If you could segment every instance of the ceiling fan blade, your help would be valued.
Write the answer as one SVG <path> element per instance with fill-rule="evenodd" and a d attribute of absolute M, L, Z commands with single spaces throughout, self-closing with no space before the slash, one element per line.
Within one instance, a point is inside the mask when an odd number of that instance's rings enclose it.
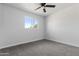
<path fill-rule="evenodd" d="M 46 9 L 44 7 L 43 11 L 46 12 Z"/>
<path fill-rule="evenodd" d="M 55 8 L 57 6 L 55 5 L 47 5 L 44 7 L 51 7 Z"/>
<path fill-rule="evenodd" d="M 35 9 L 36 10 L 37 10 L 41 8 L 41 6 Z"/>

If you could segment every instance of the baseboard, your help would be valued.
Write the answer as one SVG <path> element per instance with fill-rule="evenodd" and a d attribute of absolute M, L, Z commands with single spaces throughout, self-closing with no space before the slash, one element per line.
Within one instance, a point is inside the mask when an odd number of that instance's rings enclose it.
<path fill-rule="evenodd" d="M 53 41 L 63 44 L 75 47 L 78 47 L 79 49 L 79 45 L 72 44 L 67 42 L 55 40 L 50 39 L 48 40 Z"/>
<path fill-rule="evenodd" d="M 18 46 L 19 45 L 28 43 L 33 42 L 40 40 L 44 40 L 42 39 L 37 39 L 39 40 L 35 39 L 37 40 L 26 41 L 22 42 L 18 42 L 17 44 L 13 44 L 1 47 L 0 48 L 1 49 L 10 48 L 8 47 Z"/>
<path fill-rule="evenodd" d="M 57 42 L 63 44 L 75 47 L 78 47 L 79 49 L 79 46 L 77 45 L 76 45 L 66 42 L 56 40 L 48 39 L 37 39 L 39 40 L 35 40 L 23 42 L 18 42 L 17 44 L 13 44 L 6 46 L 0 47 L 0 49 L 9 48 L 10 47 L 17 46 L 23 44 L 34 42 L 41 40 L 48 40 Z"/>

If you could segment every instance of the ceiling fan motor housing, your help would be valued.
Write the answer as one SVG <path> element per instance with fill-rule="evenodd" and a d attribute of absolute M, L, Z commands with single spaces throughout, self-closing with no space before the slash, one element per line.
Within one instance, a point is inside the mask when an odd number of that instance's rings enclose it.
<path fill-rule="evenodd" d="M 41 3 L 41 6 L 45 6 L 47 4 L 45 3 Z"/>

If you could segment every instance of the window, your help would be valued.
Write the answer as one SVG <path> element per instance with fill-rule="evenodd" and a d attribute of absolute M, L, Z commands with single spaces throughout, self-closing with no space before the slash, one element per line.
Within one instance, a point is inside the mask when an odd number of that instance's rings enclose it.
<path fill-rule="evenodd" d="M 25 25 L 24 23 L 25 29 L 27 28 L 31 29 L 34 28 L 38 28 L 38 24 L 37 20 L 31 17 L 26 16 L 25 19 Z"/>

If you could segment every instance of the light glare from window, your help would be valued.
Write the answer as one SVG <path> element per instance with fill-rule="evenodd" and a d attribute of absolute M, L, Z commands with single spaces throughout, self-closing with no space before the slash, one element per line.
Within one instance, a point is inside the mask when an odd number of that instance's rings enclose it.
<path fill-rule="evenodd" d="M 31 28 L 29 29 L 34 28 L 38 28 L 38 23 L 36 19 L 32 18 L 27 16 L 26 18 L 25 16 L 25 25 L 24 23 L 25 29 L 27 28 Z"/>

